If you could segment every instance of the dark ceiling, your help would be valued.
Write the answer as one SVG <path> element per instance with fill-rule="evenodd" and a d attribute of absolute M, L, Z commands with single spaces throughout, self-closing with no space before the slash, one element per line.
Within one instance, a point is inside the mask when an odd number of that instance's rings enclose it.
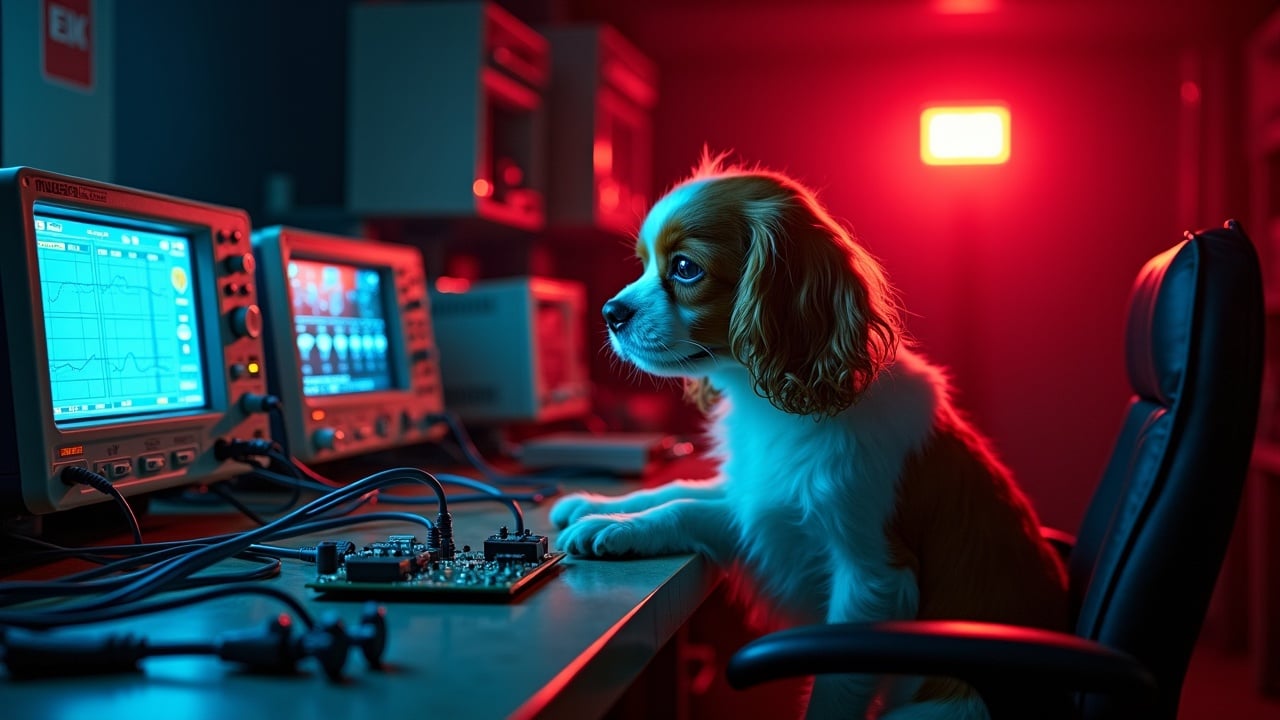
<path fill-rule="evenodd" d="M 550 10 L 566 20 L 603 21 L 613 25 L 658 56 L 688 57 L 725 52 L 748 52 L 763 45 L 773 52 L 789 50 L 813 52 L 856 45 L 870 49 L 907 43 L 988 40 L 996 42 L 1138 43 L 1242 41 L 1271 12 L 1280 7 L 1280 0 L 714 0 L 648 0 L 644 2 L 600 2 L 596 0 L 563 0 Z"/>

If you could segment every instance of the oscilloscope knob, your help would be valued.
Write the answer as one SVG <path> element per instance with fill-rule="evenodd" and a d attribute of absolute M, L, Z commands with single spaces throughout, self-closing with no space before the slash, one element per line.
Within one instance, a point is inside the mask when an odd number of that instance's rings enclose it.
<path fill-rule="evenodd" d="M 238 255 L 233 255 L 226 258 L 224 262 L 228 273 L 243 273 L 252 274 L 256 268 L 256 261 L 251 252 Z"/>
<path fill-rule="evenodd" d="M 345 433 L 340 429 L 329 427 L 321 427 L 314 431 L 312 437 L 313 443 L 318 450 L 335 450 L 345 439 Z"/>
<path fill-rule="evenodd" d="M 255 339 L 260 336 L 263 328 L 263 321 L 260 308 L 255 304 L 237 307 L 229 314 L 232 332 L 239 337 L 247 337 Z"/>

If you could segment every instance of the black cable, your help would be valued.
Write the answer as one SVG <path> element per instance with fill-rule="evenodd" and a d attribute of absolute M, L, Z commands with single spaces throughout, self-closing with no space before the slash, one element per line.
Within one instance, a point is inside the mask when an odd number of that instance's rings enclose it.
<path fill-rule="evenodd" d="M 559 495 L 562 489 L 555 485 L 543 485 L 548 478 L 535 475 L 510 474 L 498 469 L 488 462 L 475 444 L 458 415 L 454 412 L 447 411 L 429 416 L 429 422 L 444 421 L 449 429 L 455 442 L 468 462 L 492 484 L 501 486 L 516 485 L 527 485 L 538 486 L 533 493 L 544 500 Z"/>
<path fill-rule="evenodd" d="M 257 478 L 292 488 L 295 493 L 307 488 L 318 493 L 346 486 L 310 468 L 306 463 L 289 455 L 287 441 L 274 442 L 258 439 L 254 441 L 241 442 L 241 456 L 236 457 L 236 448 L 230 447 L 227 451 L 239 460 L 247 462 L 247 456 L 255 455 L 268 458 L 270 465 L 281 465 L 290 470 L 301 482 L 294 483 L 258 465 L 253 465 L 253 473 Z M 496 488 L 459 475 L 438 475 L 438 478 L 449 477 L 456 484 L 481 491 L 485 495 L 454 497 L 452 502 L 477 502 L 491 500 L 507 503 L 519 530 L 524 530 L 524 514 L 517 501 L 540 502 L 559 494 L 559 488 L 555 486 L 538 487 L 519 495 L 509 495 Z M 445 413 L 433 416 L 435 422 L 442 418 L 453 433 L 458 444 L 476 469 L 489 477 L 507 478 L 508 484 L 536 484 L 522 482 L 517 478 L 509 477 L 485 461 L 456 414 Z M 288 437 L 281 401 L 275 397 L 271 408 L 278 416 L 282 436 Z M 403 500 L 384 495 L 383 501 L 400 505 L 425 505 L 425 500 Z M 376 495 L 371 495 L 356 503 L 346 511 L 351 512 Z"/>
<path fill-rule="evenodd" d="M 138 546 L 119 546 L 96 549 L 114 552 L 127 552 L 134 556 L 107 565 L 46 582 L 22 582 L 0 583 L 0 607 L 35 600 L 49 600 L 53 597 L 74 597 L 109 591 L 132 580 L 133 576 L 96 580 L 102 575 L 154 560 L 169 560 L 192 550 L 192 543 L 151 543 L 169 546 L 147 553 L 138 553 Z M 281 548 L 253 544 L 246 552 L 238 553 L 238 559 L 260 562 L 259 568 L 238 573 L 223 573 L 186 578 L 169 589 L 187 589 L 242 580 L 258 580 L 276 577 L 280 570 L 279 557 L 297 557 L 280 552 Z M 278 534 L 277 540 L 352 525 L 388 521 L 422 524 L 430 533 L 433 526 L 430 520 L 408 512 L 372 512 L 353 518 L 328 518 L 298 525 Z M 74 549 L 53 547 L 61 551 L 72 553 Z M 52 546 L 44 541 L 32 541 L 43 546 Z M 6 622 L 0 613 L 0 625 Z M 237 537 L 235 532 L 227 537 Z"/>
<path fill-rule="evenodd" d="M 9 533 L 3 533 L 13 539 L 27 542 L 46 549 L 28 554 L 23 558 L 38 562 L 51 562 L 71 558 L 76 558 L 97 563 L 114 563 L 108 556 L 136 557 L 143 554 L 160 550 L 177 548 L 188 549 L 193 545 L 208 545 L 238 536 L 238 532 L 179 541 L 149 543 L 143 546 L 130 545 L 104 546 L 89 549 L 61 547 L 35 538 Z M 412 513 L 392 512 L 374 512 L 352 517 L 332 517 L 294 525 L 271 536 L 272 541 L 339 528 L 375 522 L 402 522 L 421 525 L 429 532 L 434 528 L 432 521 L 426 517 Z M 253 544 L 250 549 L 255 550 L 259 547 Z M 0 583 L 1 591 L 5 583 Z"/>
<path fill-rule="evenodd" d="M 317 472 L 301 461 L 286 454 L 281 457 L 282 461 L 294 469 L 296 473 L 315 483 L 332 488 L 341 487 L 344 485 Z"/>
<path fill-rule="evenodd" d="M 313 550 L 309 559 L 307 553 L 303 549 L 293 548 L 288 548 L 259 544 L 255 544 L 254 550 L 268 556 L 283 559 L 310 560 L 314 563 L 314 552 Z"/>
<path fill-rule="evenodd" d="M 373 522 L 396 522 L 415 523 L 423 526 L 429 533 L 435 531 L 434 523 L 430 519 L 413 513 L 397 512 L 372 512 L 353 517 L 339 517 L 325 518 L 298 525 L 283 533 L 273 535 L 271 539 L 277 540 L 325 531 L 337 528 Z"/>
<path fill-rule="evenodd" d="M 206 487 L 189 486 L 181 488 L 176 492 L 161 496 L 165 501 L 195 507 L 224 507 L 230 504 L 219 493 L 206 491 Z M 279 515 L 298 506 L 297 498 L 302 498 L 302 492 L 297 489 L 292 489 L 293 498 L 281 502 L 277 505 L 269 506 L 249 502 L 244 498 L 237 498 L 258 516 Z M 221 483 L 225 492 L 234 492 L 230 482 Z M 231 509 L 238 511 L 235 506 Z"/>
<path fill-rule="evenodd" d="M 186 554 L 157 564 L 128 576 L 129 582 L 89 601 L 73 602 L 43 609 L 40 614 L 53 618 L 69 615 L 86 614 L 104 606 L 126 605 L 137 602 L 155 593 L 187 585 L 184 581 L 199 570 L 240 553 L 259 541 L 269 539 L 305 520 L 321 519 L 326 511 L 350 498 L 381 487 L 408 482 L 416 482 L 430 485 L 439 496 L 440 513 L 433 536 L 438 533 L 442 550 L 452 550 L 452 532 L 443 487 L 431 474 L 414 468 L 397 468 L 372 475 L 322 497 L 287 515 L 257 529 L 236 534 L 230 538 L 197 548 Z"/>
<path fill-rule="evenodd" d="M 258 540 L 275 539 L 325 528 L 378 520 L 413 521 L 423 524 L 442 551 L 453 553 L 451 521 L 441 480 L 427 472 L 413 468 L 399 468 L 378 473 L 338 488 L 322 486 L 310 488 L 325 493 L 320 498 L 255 530 L 210 538 L 205 543 L 186 541 L 178 543 L 129 546 L 131 550 L 115 552 L 129 556 L 122 560 L 107 561 L 108 549 L 80 550 L 46 550 L 44 554 L 62 554 L 104 564 L 100 567 L 49 583 L 0 584 L 3 605 L 23 602 L 30 597 L 98 595 L 90 604 L 75 602 L 40 610 L 38 614 L 52 617 L 73 616 L 79 613 L 89 616 L 97 608 L 138 602 L 152 593 L 226 582 L 228 576 L 243 577 L 244 573 L 192 576 L 198 571 L 223 559 L 239 556 L 265 563 L 249 576 L 262 578 L 279 572 L 279 559 L 252 554 Z M 351 510 L 374 497 L 380 488 L 407 482 L 419 482 L 432 487 L 440 514 L 436 523 L 411 513 L 372 513 L 356 518 L 335 518 L 329 516 Z M 278 464 L 286 464 L 279 455 L 279 449 L 268 442 L 252 441 L 221 448 L 230 455 L 247 462 L 265 477 L 271 472 L 245 457 L 251 452 L 263 453 Z M 449 475 L 447 482 L 481 490 L 490 499 L 503 499 L 513 509 L 518 531 L 523 532 L 523 517 L 518 505 L 497 489 L 470 478 Z M 32 612 L 16 616 L 30 621 Z M 283 475 L 277 479 L 303 483 Z M 387 500 L 410 499 L 384 496 Z"/>
<path fill-rule="evenodd" d="M 156 549 L 146 553 L 132 554 L 121 559 L 102 562 L 98 567 L 69 574 L 46 582 L 57 583 L 76 582 L 109 576 L 138 567 L 151 565 L 173 558 L 190 551 L 195 544 L 185 544 L 176 546 Z M 12 586 L 7 582 L 0 585 L 0 595 L 2 595 Z"/>
<path fill-rule="evenodd" d="M 141 571 L 117 577 L 103 577 L 103 575 L 147 562 L 147 555 L 122 561 L 50 581 L 12 581 L 0 585 L 0 608 L 36 600 L 47 600 L 59 597 L 76 597 L 109 592 L 129 584 Z M 232 557 L 252 562 L 259 566 L 249 570 L 187 576 L 176 581 L 170 589 L 177 590 L 236 582 L 262 580 L 278 576 L 281 568 L 279 559 L 264 553 L 246 551 Z M 181 547 L 161 552 L 167 557 L 150 567 L 166 562 L 174 562 L 190 551 L 177 552 Z"/>
<path fill-rule="evenodd" d="M 112 498 L 120 510 L 133 535 L 136 544 L 143 544 L 143 540 L 140 525 L 132 508 L 128 502 L 106 477 L 79 466 L 72 465 L 64 468 L 59 477 L 65 484 L 79 484 L 88 486 Z"/>
<path fill-rule="evenodd" d="M 246 551 L 236 554 L 231 558 L 259 564 L 260 568 L 239 572 L 227 572 L 194 576 L 187 580 L 198 585 L 213 584 L 231 581 L 268 579 L 279 575 L 280 565 L 277 557 L 268 553 L 258 551 L 257 546 L 251 546 Z M 134 565 L 155 565 L 147 561 L 147 555 L 119 561 L 111 566 L 103 566 L 60 578 L 51 582 L 65 583 L 98 577 L 107 577 L 130 566 L 128 560 L 132 560 Z M 179 557 L 185 552 L 189 552 L 191 548 L 174 548 L 168 551 L 170 557 Z"/>
<path fill-rule="evenodd" d="M 297 475 L 305 476 L 307 480 L 294 480 L 256 465 L 249 475 L 296 489 L 304 489 L 323 493 L 348 486 L 318 473 L 301 461 L 281 453 L 277 442 L 274 447 L 267 441 L 251 441 L 227 450 L 230 456 L 243 461 L 250 454 L 265 457 L 274 464 L 292 467 Z M 520 495 L 507 494 L 495 487 L 467 477 L 449 474 L 436 474 L 437 479 L 448 478 L 447 482 L 477 490 L 485 494 L 456 499 L 452 502 L 475 502 L 491 500 L 507 504 L 513 515 L 518 532 L 524 529 L 523 513 L 517 501 L 539 502 L 559 493 L 559 488 L 552 486 L 541 487 Z M 483 472 L 501 475 L 499 471 L 487 465 L 457 421 L 450 415 L 450 424 L 471 449 L 468 454 Z M 391 504 L 415 505 L 431 503 L 429 499 L 400 497 L 381 494 L 380 501 Z M 372 492 L 369 498 L 363 498 L 345 512 L 351 512 L 363 502 L 370 500 L 377 494 Z M 512 484 L 529 484 L 519 482 L 509 478 Z M 237 458 L 236 452 L 243 453 Z M 448 512 L 444 507 L 440 512 Z"/>
<path fill-rule="evenodd" d="M 216 495 L 244 515 L 253 522 L 259 525 L 267 525 L 267 521 L 251 508 L 233 495 L 222 483 L 214 483 L 207 486 L 208 490 Z"/>
<path fill-rule="evenodd" d="M 443 420 L 449 429 L 455 443 L 470 464 L 490 481 L 496 484 L 508 478 L 507 474 L 488 463 L 481 452 L 475 444 L 457 413 L 448 411 L 429 416 L 429 421 L 433 422 Z"/>
<path fill-rule="evenodd" d="M 235 595 L 260 595 L 277 599 L 289 607 L 308 628 L 314 628 L 317 622 L 296 598 L 274 587 L 257 583 L 247 583 L 222 586 L 151 602 L 130 602 L 55 614 L 46 612 L 0 611 L 0 624 L 31 629 L 50 629 L 65 625 L 90 624 L 168 610 Z"/>
<path fill-rule="evenodd" d="M 219 482 L 223 493 L 206 491 L 210 486 L 186 486 L 178 489 L 174 492 L 161 496 L 165 501 L 199 507 L 224 506 L 230 503 L 222 494 L 234 492 L 231 481 Z M 295 487 L 291 487 L 291 496 L 277 505 L 265 506 L 261 504 L 251 504 L 240 498 L 236 498 L 258 516 L 278 515 L 296 507 L 303 491 Z M 265 519 L 259 524 L 265 524 Z"/>
<path fill-rule="evenodd" d="M 291 607 L 306 626 L 301 634 L 294 635 L 290 617 L 283 614 L 262 627 L 221 632 L 210 642 L 155 642 L 132 633 L 110 633 L 79 637 L 51 638 L 42 631 L 49 629 L 37 617 L 35 624 L 0 626 L 0 663 L 7 668 L 10 679 L 44 678 L 77 676 L 87 672 L 96 674 L 139 671 L 139 662 L 147 658 L 182 655 L 212 655 L 237 664 L 250 673 L 292 674 L 301 660 L 315 660 L 331 682 L 342 682 L 348 653 L 358 649 L 371 669 L 380 669 L 389 637 L 384 608 L 367 602 L 359 625 L 348 628 L 335 616 L 317 624 L 300 604 L 289 595 L 257 586 L 229 586 L 160 603 L 141 603 L 115 609 L 114 618 L 102 612 L 88 618 L 71 619 L 93 622 L 170 609 L 236 594 L 267 594 Z"/>
<path fill-rule="evenodd" d="M 277 439 L 277 443 L 280 447 L 282 453 L 286 456 L 291 456 L 283 402 L 276 398 L 276 402 L 271 405 L 270 410 L 276 417 L 277 422 L 281 430 Z"/>
<path fill-rule="evenodd" d="M 441 413 L 432 415 L 428 418 L 428 422 L 444 421 L 449 429 L 455 442 L 468 461 L 490 481 L 500 480 L 506 477 L 506 474 L 489 464 L 474 443 L 458 415 L 450 410 Z"/>
<path fill-rule="evenodd" d="M 518 534 L 523 534 L 524 528 L 524 516 L 519 503 L 504 495 L 498 490 L 486 484 L 467 477 L 443 473 L 436 476 L 443 482 L 473 489 L 488 494 L 495 500 L 505 503 L 513 514 Z M 383 501 L 388 500 L 385 495 Z"/>
<path fill-rule="evenodd" d="M 164 589 L 177 578 L 230 556 L 261 540 L 269 539 L 279 530 L 303 519 L 313 519 L 346 499 L 383 486 L 410 481 L 426 484 L 433 487 L 440 498 L 440 513 L 447 516 L 447 508 L 443 488 L 433 475 L 414 468 L 399 468 L 376 473 L 317 499 L 299 509 L 260 528 L 244 532 L 231 539 L 201 548 L 180 559 L 171 566 L 167 564 L 149 572 L 155 577 L 145 578 L 102 598 L 101 603 L 128 602 Z"/>
<path fill-rule="evenodd" d="M 525 495 L 509 494 L 475 479 L 451 474 L 439 473 L 434 476 L 443 484 L 461 486 L 480 491 L 477 495 L 451 496 L 449 501 L 455 504 L 470 502 L 492 501 L 504 503 L 511 510 L 518 533 L 522 533 L 524 529 L 524 517 L 518 501 L 538 502 L 546 498 L 535 490 Z M 251 475 L 267 481 L 287 486 L 297 486 L 319 492 L 331 492 L 328 487 L 305 481 L 296 481 L 290 478 L 266 471 L 258 470 Z M 409 497 L 377 492 L 377 502 L 384 504 L 401 505 L 418 505 L 437 504 L 437 497 Z M 364 501 L 373 499 L 360 498 Z"/>
<path fill-rule="evenodd" d="M 87 595 L 107 591 L 131 581 L 137 573 L 106 580 L 96 580 L 141 565 L 168 560 L 190 552 L 199 541 L 165 542 L 142 547 L 132 545 L 95 548 L 101 553 L 90 560 L 103 563 L 102 567 L 90 569 L 48 581 L 14 581 L 0 584 L 0 607 L 41 599 Z M 256 544 L 235 557 L 259 563 L 261 567 L 248 571 L 207 575 L 181 582 L 172 589 L 197 587 L 233 581 L 265 579 L 279 574 L 280 566 L 277 557 L 293 558 L 297 556 L 283 554 L 276 547 Z M 274 537 L 280 539 L 372 522 L 406 522 L 423 525 L 430 534 L 433 528 L 431 521 L 417 514 L 394 512 L 377 512 L 355 517 L 328 518 L 292 527 Z M 9 535 L 47 549 L 28 557 L 46 561 L 82 556 L 80 549 L 65 548 L 32 538 Z M 101 555 L 122 553 L 126 558 L 110 561 Z"/>
<path fill-rule="evenodd" d="M 102 555 L 101 548 L 65 548 L 40 540 L 8 531 L 0 530 L 0 534 L 12 540 L 20 541 L 46 548 L 42 551 L 22 554 L 0 554 L 0 568 L 4 568 L 63 559 L 77 559 L 94 563 L 111 562 Z M 148 549 L 152 544 L 146 543 L 142 545 L 111 546 L 133 549 Z"/>
<path fill-rule="evenodd" d="M 349 486 L 316 474 L 315 477 L 322 478 L 323 482 L 305 477 L 299 477 L 297 473 L 293 476 L 287 476 L 281 473 L 269 470 L 256 470 L 250 472 L 251 476 L 269 480 L 281 485 L 312 491 L 323 495 Z M 282 458 L 276 458 L 273 454 L 272 459 L 285 462 L 290 460 Z"/>

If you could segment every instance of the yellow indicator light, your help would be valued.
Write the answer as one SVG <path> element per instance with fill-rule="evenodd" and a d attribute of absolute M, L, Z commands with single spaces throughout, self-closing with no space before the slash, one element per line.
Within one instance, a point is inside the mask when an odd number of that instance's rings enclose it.
<path fill-rule="evenodd" d="M 931 165 L 957 165 L 1002 164 L 1008 161 L 1010 153 L 1010 114 L 1007 107 L 993 105 L 962 107 L 929 107 L 921 113 L 921 156 L 924 163 Z"/>
<path fill-rule="evenodd" d="M 251 362 L 246 365 L 249 375 L 257 375 L 260 371 L 260 364 L 256 362 Z"/>

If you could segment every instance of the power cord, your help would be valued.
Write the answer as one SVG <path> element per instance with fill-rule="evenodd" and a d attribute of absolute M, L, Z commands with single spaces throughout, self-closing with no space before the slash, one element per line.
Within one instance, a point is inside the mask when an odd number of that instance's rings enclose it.
<path fill-rule="evenodd" d="M 141 545 L 143 541 L 140 525 L 132 507 L 120 492 L 106 477 L 82 467 L 73 465 L 65 467 L 60 474 L 60 480 L 69 485 L 86 485 L 112 498 L 121 511 L 133 535 L 136 544 Z"/>
<path fill-rule="evenodd" d="M 221 483 L 213 483 L 206 486 L 209 492 L 217 496 L 222 500 L 234 508 L 253 522 L 259 525 L 266 525 L 268 521 L 261 516 L 253 509 L 243 502 Z"/>
<path fill-rule="evenodd" d="M 0 625 L 55 627 L 77 617 L 93 618 L 117 606 L 130 606 L 157 593 L 188 587 L 197 580 L 193 575 L 221 561 L 248 551 L 255 543 L 276 538 L 309 523 L 333 519 L 329 514 L 355 498 L 377 489 L 402 483 L 421 483 L 432 487 L 437 493 L 439 514 L 433 536 L 442 552 L 453 547 L 452 530 L 443 487 L 433 475 L 414 468 L 399 468 L 375 474 L 329 493 L 262 527 L 213 540 L 208 545 L 196 544 L 183 554 L 161 561 L 127 576 L 108 589 L 96 586 L 89 594 L 69 583 L 49 583 L 48 599 L 59 596 L 90 595 L 81 599 L 29 609 L 0 610 Z M 419 522 L 428 522 L 421 517 L 403 513 L 397 515 L 409 515 Z"/>
<path fill-rule="evenodd" d="M 456 551 L 443 483 L 480 490 L 475 499 L 505 501 L 512 510 L 519 534 L 523 532 L 523 514 L 516 500 L 491 485 L 460 476 L 436 476 L 415 468 L 396 468 L 342 486 L 289 457 L 287 446 L 266 439 L 219 441 L 214 450 L 219 459 L 236 459 L 254 468 L 251 474 L 323 493 L 319 498 L 255 530 L 176 543 L 145 544 L 133 509 L 107 478 L 83 468 L 69 467 L 60 476 L 65 483 L 86 485 L 112 497 L 125 513 L 134 534 L 135 545 L 83 550 L 49 547 L 43 553 L 77 556 L 102 566 L 47 582 L 0 582 L 0 608 L 37 600 L 82 597 L 79 602 L 0 610 L 0 659 L 13 677 L 24 677 L 134 671 L 145 657 L 210 654 L 245 666 L 251 672 L 294 672 L 300 660 L 316 659 L 330 679 L 339 680 L 349 649 L 358 646 L 371 666 L 379 666 L 387 635 L 383 609 L 367 609 L 362 623 L 350 633 L 335 619 L 318 626 L 296 599 L 275 589 L 257 585 L 227 585 L 228 578 L 265 578 L 279 574 L 281 557 L 334 565 L 336 556 L 351 550 L 350 543 L 331 542 L 294 550 L 260 542 L 378 519 L 424 523 L 442 558 L 452 558 Z M 52 639 L 26 631 L 105 621 L 171 609 L 235 594 L 268 594 L 289 605 L 307 627 L 295 637 L 287 614 L 262 628 L 226 633 L 207 643 L 156 643 L 131 635 L 112 634 L 84 640 Z M 360 505 L 378 499 L 380 489 L 405 482 L 425 484 L 435 490 L 435 498 L 411 498 L 382 495 L 382 501 L 415 504 L 434 501 L 439 512 L 434 523 L 413 513 L 369 513 L 356 518 L 342 517 Z M 241 558 L 258 564 L 252 572 L 211 574 L 199 572 L 228 558 Z M 459 427 L 454 428 L 480 470 L 494 474 Z M 264 521 L 218 485 L 212 490 L 257 521 Z M 211 586 L 155 602 L 145 599 L 160 592 Z M 280 412 L 279 400 L 270 395 L 261 399 L 261 410 Z M 543 497 L 535 490 L 534 502 Z"/>
<path fill-rule="evenodd" d="M 38 600 L 99 594 L 125 587 L 163 563 L 171 563 L 203 547 L 238 537 L 240 532 L 173 542 L 94 547 L 90 549 L 62 547 L 39 539 L 0 531 L 10 539 L 39 547 L 38 551 L 21 555 L 24 561 L 48 563 L 75 557 L 101 566 L 48 581 L 12 581 L 0 583 L 0 608 Z M 279 575 L 281 558 L 317 562 L 316 552 L 306 548 L 297 551 L 256 543 L 234 557 L 254 563 L 255 567 L 247 571 L 205 573 L 178 581 L 171 589 L 185 589 L 238 581 L 267 579 Z M 330 517 L 288 526 L 271 535 L 268 539 L 277 540 L 369 523 L 388 522 L 423 525 L 431 536 L 435 524 L 418 514 L 399 512 L 371 512 L 355 517 Z M 0 611 L 0 624 L 40 626 L 46 620 L 35 612 Z M 16 559 L 12 554 L 5 559 Z"/>
<path fill-rule="evenodd" d="M 538 502 L 559 495 L 561 491 L 557 485 L 545 485 L 546 478 L 542 477 L 508 474 L 490 464 L 484 457 L 470 436 L 459 416 L 455 412 L 445 411 L 440 413 L 429 415 L 428 422 L 435 423 L 444 422 L 449 429 L 455 442 L 468 462 L 492 484 L 501 486 L 510 485 L 536 485 L 535 495 L 539 498 Z"/>
<path fill-rule="evenodd" d="M 139 671 L 139 661 L 148 657 L 191 655 L 214 655 L 254 673 L 294 674 L 300 661 L 314 658 L 332 682 L 341 682 L 347 657 L 353 647 L 360 651 L 371 668 L 380 669 L 388 638 L 385 609 L 371 602 L 365 605 L 359 625 L 348 631 L 338 616 L 329 615 L 318 624 L 296 600 L 282 592 L 258 586 L 228 586 L 193 597 L 177 598 L 166 602 L 134 606 L 127 614 L 117 613 L 116 617 L 150 613 L 237 594 L 269 595 L 288 604 L 306 626 L 300 634 L 294 634 L 291 616 L 282 614 L 261 628 L 224 632 L 207 643 L 153 643 L 144 637 L 117 633 L 85 638 L 58 638 L 12 628 L 0 628 L 0 658 L 12 678 L 21 679 Z"/>
<path fill-rule="evenodd" d="M 220 440 L 214 451 L 219 458 L 237 460 L 251 466 L 248 476 L 289 487 L 300 488 L 320 493 L 325 497 L 340 491 L 348 491 L 362 480 L 346 485 L 326 477 L 295 458 L 283 455 L 278 444 L 264 439 L 242 440 L 235 439 L 228 441 Z M 512 512 L 518 531 L 522 532 L 524 525 L 523 513 L 518 500 L 538 502 L 547 496 L 537 490 L 525 495 L 512 496 L 491 485 L 467 477 L 448 474 L 435 475 L 411 468 L 401 470 L 424 473 L 438 483 L 463 486 L 482 494 L 465 497 L 466 501 L 490 500 L 505 503 Z M 447 543 L 440 546 L 442 552 L 449 552 L 453 546 L 450 516 L 444 504 L 445 496 L 441 487 L 434 498 L 403 497 L 379 493 L 375 490 L 358 498 L 356 506 L 347 508 L 346 512 L 354 511 L 358 504 L 375 500 L 387 504 L 417 505 L 435 503 L 440 507 L 435 524 L 438 532 L 447 538 Z M 303 479 L 297 479 L 268 469 L 255 460 L 267 460 L 269 465 L 292 467 Z M 458 502 L 457 498 L 450 498 L 449 502 Z"/>
<path fill-rule="evenodd" d="M 115 577 L 111 576 L 138 566 L 158 566 L 190 554 L 195 546 L 188 545 L 163 549 L 105 564 L 99 567 L 67 575 L 51 581 L 11 581 L 0 584 L 0 607 L 7 607 L 31 601 L 62 597 L 86 596 L 108 592 L 127 585 L 143 570 Z M 181 579 L 170 589 L 179 590 L 238 582 L 270 579 L 279 575 L 281 568 L 280 559 L 270 553 L 254 549 L 238 553 L 234 558 L 254 564 L 249 570 L 201 574 Z M 9 618 L 8 613 L 0 612 L 0 623 Z"/>

